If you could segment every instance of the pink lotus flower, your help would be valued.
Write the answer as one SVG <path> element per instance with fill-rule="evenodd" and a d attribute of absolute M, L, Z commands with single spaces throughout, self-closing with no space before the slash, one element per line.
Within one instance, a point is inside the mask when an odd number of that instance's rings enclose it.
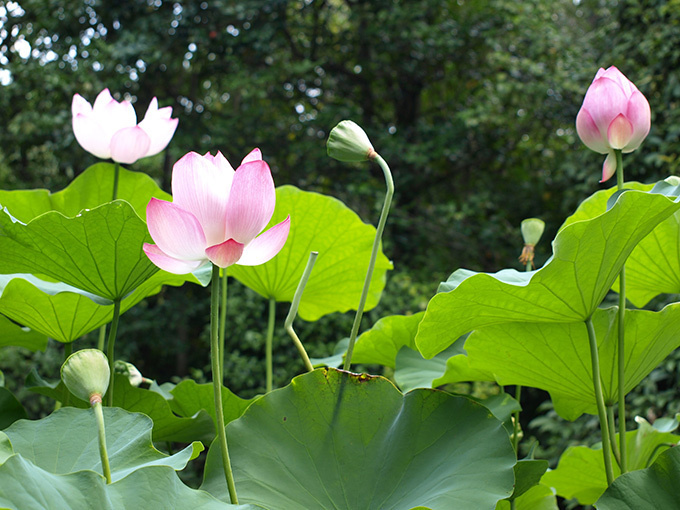
<path fill-rule="evenodd" d="M 102 159 L 110 158 L 119 163 L 131 164 L 141 158 L 157 154 L 166 147 L 174 134 L 179 120 L 171 118 L 172 107 L 158 108 L 157 98 L 153 98 L 142 121 L 138 125 L 135 110 L 129 101 L 117 102 L 111 95 L 108 89 L 104 89 L 97 97 L 93 106 L 79 94 L 74 95 L 72 103 L 72 123 L 75 136 L 78 142 L 85 150 Z"/>
<path fill-rule="evenodd" d="M 219 151 L 215 157 L 208 153 L 204 157 L 192 151 L 174 164 L 172 179 L 173 203 L 152 198 L 147 207 L 147 224 L 155 245 L 145 243 L 143 249 L 151 261 L 161 269 L 176 274 L 187 274 L 210 262 L 222 268 L 235 264 L 252 266 L 265 263 L 279 252 L 287 240 L 290 226 L 290 217 L 260 234 L 272 217 L 275 206 L 275 189 L 269 166 L 262 159 L 259 149 L 254 149 L 235 171 Z"/>
<path fill-rule="evenodd" d="M 612 66 L 606 70 L 600 68 L 586 93 L 583 104 L 577 116 L 576 127 L 579 136 L 585 145 L 592 150 L 607 155 L 603 166 L 602 183 L 610 178 L 616 171 L 616 161 L 614 150 L 621 150 L 626 153 L 637 149 L 650 131 L 651 115 L 649 103 L 632 82 L 627 79 L 616 67 Z"/>

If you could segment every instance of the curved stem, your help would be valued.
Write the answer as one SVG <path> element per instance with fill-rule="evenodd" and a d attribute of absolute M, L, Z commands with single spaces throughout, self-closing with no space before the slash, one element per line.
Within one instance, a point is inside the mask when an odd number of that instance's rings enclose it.
<path fill-rule="evenodd" d="M 226 268 L 224 268 L 221 284 L 221 299 L 219 325 L 219 354 L 220 368 L 219 379 L 223 384 L 224 380 L 224 370 L 225 348 L 226 325 L 227 303 L 227 288 L 228 278 Z"/>
<path fill-rule="evenodd" d="M 386 183 L 387 189 L 383 206 L 375 236 L 366 276 L 353 326 L 350 334 L 349 343 L 343 367 L 344 370 L 349 370 L 354 346 L 360 325 L 367 297 L 380 244 L 394 192 L 394 185 L 390 169 L 387 164 L 381 156 L 376 154 L 375 159 L 383 171 Z"/>
<path fill-rule="evenodd" d="M 117 199 L 118 191 L 119 176 L 120 170 L 120 166 L 118 162 L 115 162 L 114 175 L 113 190 L 112 197 L 112 201 Z"/>
<path fill-rule="evenodd" d="M 594 328 L 590 316 L 585 322 L 588 334 L 591 354 L 592 372 L 594 391 L 596 400 L 601 431 L 602 447 L 607 483 L 608 487 L 613 482 L 614 478 L 611 457 L 611 447 L 607 417 L 601 383 L 598 346 Z"/>
<path fill-rule="evenodd" d="M 107 404 L 109 407 L 113 406 L 114 380 L 114 366 L 115 362 L 114 351 L 116 337 L 120 315 L 120 299 L 114 300 L 113 316 L 109 333 L 107 348 L 107 356 L 110 368 L 110 383 L 107 395 Z"/>
<path fill-rule="evenodd" d="M 310 372 L 315 370 L 302 343 L 293 329 L 292 325 L 297 313 L 300 301 L 306 285 L 319 252 L 311 251 L 308 261 L 293 298 L 289 312 L 285 320 L 284 326 L 286 331 L 293 340 L 302 358 L 306 368 Z"/>
<path fill-rule="evenodd" d="M 223 467 L 230 497 L 231 504 L 238 504 L 227 444 L 222 397 L 222 385 L 219 358 L 219 336 L 218 332 L 219 320 L 219 302 L 220 298 L 219 291 L 220 275 L 218 266 L 213 265 L 211 295 L 211 324 L 210 328 L 211 348 L 211 362 L 214 396 L 214 402 L 216 414 L 217 428 L 217 440 L 219 441 L 222 458 Z"/>
<path fill-rule="evenodd" d="M 268 321 L 265 350 L 266 360 L 266 392 L 272 391 L 273 387 L 273 337 L 275 321 L 276 301 L 274 298 L 269 298 L 269 308 Z"/>
<path fill-rule="evenodd" d="M 98 429 L 98 438 L 100 457 L 105 478 L 108 485 L 112 483 L 110 466 L 107 452 L 105 428 L 101 396 L 96 394 L 91 397 L 91 405 L 93 408 Z"/>
<path fill-rule="evenodd" d="M 625 322 L 626 300 L 626 289 L 625 266 L 622 266 L 619 278 L 619 298 L 618 321 L 618 400 L 619 436 L 620 462 L 621 472 L 625 473 L 627 469 L 626 432 L 625 381 Z M 618 190 L 622 190 L 624 186 L 624 177 L 622 157 L 622 150 L 616 150 L 617 171 L 616 169 Z M 613 421 L 610 427 L 614 427 Z"/>
<path fill-rule="evenodd" d="M 618 445 L 616 441 L 616 435 L 614 414 L 613 405 L 608 403 L 606 406 L 607 410 L 608 424 L 609 433 L 614 459 L 617 463 L 620 469 L 621 467 L 621 460 L 620 451 Z"/>

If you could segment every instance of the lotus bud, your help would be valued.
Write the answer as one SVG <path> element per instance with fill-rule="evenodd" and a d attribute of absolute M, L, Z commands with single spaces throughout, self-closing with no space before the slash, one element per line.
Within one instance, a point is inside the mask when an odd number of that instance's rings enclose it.
<path fill-rule="evenodd" d="M 72 394 L 81 399 L 90 402 L 93 406 L 96 401 L 101 402 L 101 398 L 106 392 L 108 388 L 110 379 L 110 370 L 107 358 L 102 351 L 95 349 L 84 349 L 76 352 L 67 358 L 61 368 L 61 378 L 68 389 Z"/>
<path fill-rule="evenodd" d="M 360 162 L 375 158 L 377 154 L 363 129 L 352 121 L 348 120 L 342 121 L 332 129 L 327 142 L 327 151 L 329 156 L 337 160 L 344 162 Z"/>
<path fill-rule="evenodd" d="M 530 268 L 533 267 L 534 253 L 534 247 L 539 241 L 543 233 L 546 224 L 541 220 L 537 218 L 530 218 L 522 221 L 521 226 L 521 231 L 524 243 L 523 249 L 519 259 L 521 263 L 526 265 Z"/>

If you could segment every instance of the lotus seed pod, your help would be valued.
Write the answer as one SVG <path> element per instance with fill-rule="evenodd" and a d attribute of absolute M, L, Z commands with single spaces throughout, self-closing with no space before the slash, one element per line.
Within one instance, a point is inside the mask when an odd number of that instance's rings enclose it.
<path fill-rule="evenodd" d="M 537 218 L 530 218 L 522 221 L 521 226 L 521 232 L 525 244 L 535 246 L 539 241 L 543 233 L 546 224 L 541 220 Z"/>
<path fill-rule="evenodd" d="M 110 370 L 107 358 L 102 351 L 95 349 L 84 349 L 76 352 L 67 358 L 61 368 L 61 377 L 64 383 L 71 393 L 82 400 L 89 401 L 93 395 L 103 396 L 106 392 L 108 388 L 110 379 Z"/>
<path fill-rule="evenodd" d="M 360 162 L 375 158 L 377 154 L 373 148 L 368 137 L 362 128 L 352 121 L 348 120 L 342 121 L 332 129 L 327 142 L 327 151 L 329 156 L 340 161 L 347 162 Z"/>

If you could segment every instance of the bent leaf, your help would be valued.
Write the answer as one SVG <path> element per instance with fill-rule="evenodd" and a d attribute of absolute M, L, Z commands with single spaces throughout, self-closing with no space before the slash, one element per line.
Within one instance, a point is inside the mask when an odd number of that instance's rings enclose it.
<path fill-rule="evenodd" d="M 361 221 L 359 216 L 337 199 L 316 193 L 302 191 L 292 186 L 284 186 L 276 188 L 276 208 L 268 227 L 281 222 L 290 214 L 291 219 L 290 234 L 282 250 L 270 262 L 257 266 L 230 266 L 227 271 L 232 276 L 264 297 L 288 302 L 292 300 L 311 251 L 317 251 L 319 255 L 301 300 L 298 312 L 301 318 L 308 321 L 314 321 L 327 314 L 335 312 L 345 312 L 358 306 L 375 235 L 375 228 Z M 365 309 L 369 310 L 377 305 L 384 287 L 386 271 L 392 268 L 392 264 L 380 250 L 377 258 Z"/>
<path fill-rule="evenodd" d="M 567 323 L 582 322 L 593 314 L 616 279 L 624 262 L 635 246 L 661 222 L 680 209 L 680 205 L 663 195 L 630 190 L 621 194 L 610 209 L 594 218 L 569 224 L 560 231 L 553 243 L 554 253 L 550 260 L 539 270 L 528 272 L 505 270 L 495 274 L 475 273 L 465 270 L 455 271 L 447 284 L 452 290 L 435 295 L 429 303 L 416 338 L 417 347 L 425 357 L 429 358 L 448 347 L 462 334 L 485 326 L 514 323 Z"/>
<path fill-rule="evenodd" d="M 32 351 L 44 351 L 47 345 L 47 336 L 44 335 L 27 327 L 23 327 L 13 322 L 3 315 L 0 315 L 0 347 L 11 346 L 18 346 L 23 347 Z"/>

